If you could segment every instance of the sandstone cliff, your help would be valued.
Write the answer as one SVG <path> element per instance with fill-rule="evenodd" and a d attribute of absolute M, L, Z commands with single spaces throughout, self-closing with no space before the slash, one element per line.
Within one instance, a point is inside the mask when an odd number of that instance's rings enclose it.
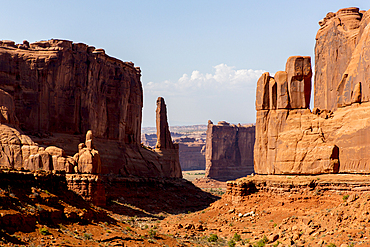
<path fill-rule="evenodd" d="M 336 14 L 330 13 L 320 23 L 321 27 L 317 34 L 315 72 L 315 107 L 312 112 L 309 108 L 309 101 L 311 69 L 308 58 L 302 57 L 292 57 L 288 59 L 286 70 L 275 74 L 275 78 L 270 77 L 268 73 L 263 74 L 257 83 L 256 101 L 257 117 L 256 121 L 255 166 L 255 172 L 262 174 L 309 174 L 332 173 L 370 173 L 370 155 L 366 151 L 370 145 L 366 138 L 370 131 L 369 122 L 370 102 L 368 102 L 370 85 L 368 69 L 370 65 L 369 20 L 370 12 L 359 11 L 358 8 L 340 9 Z M 297 87 L 299 90 L 290 90 Z M 298 79 L 298 83 L 292 83 Z"/>
<path fill-rule="evenodd" d="M 139 69 L 130 62 L 123 62 L 107 55 L 103 49 L 96 49 L 90 46 L 65 40 L 51 40 L 37 42 L 30 44 L 26 41 L 21 44 L 16 44 L 12 41 L 0 41 L 0 89 L 4 91 L 0 97 L 0 123 L 10 123 L 13 127 L 18 127 L 32 138 L 23 137 L 20 130 L 6 130 L 7 135 L 16 135 L 19 140 L 16 144 L 20 143 L 25 150 L 30 150 L 22 159 L 29 153 L 30 157 L 27 161 L 19 163 L 12 161 L 21 159 L 16 148 L 8 154 L 6 159 L 10 166 L 16 168 L 22 167 L 33 170 L 41 168 L 45 170 L 63 169 L 72 174 L 74 168 L 77 172 L 90 173 L 112 173 L 116 174 L 153 177 L 179 177 L 177 167 L 172 167 L 176 154 L 165 154 L 144 149 L 140 146 L 141 122 L 143 95 Z M 63 155 L 55 160 L 47 157 L 47 146 L 57 146 Z M 91 129 L 95 137 L 93 146 L 92 139 L 85 139 L 85 133 Z M 13 143 L 6 142 L 7 148 Z"/>
<path fill-rule="evenodd" d="M 253 165 L 253 150 L 255 138 L 255 126 L 251 125 L 252 126 L 231 125 L 223 120 L 216 125 L 215 125 L 209 120 L 207 132 L 206 147 L 206 172 L 205 177 L 211 178 L 222 181 L 234 179 L 248 175 L 254 172 Z"/>
<path fill-rule="evenodd" d="M 370 12 L 360 11 L 356 7 L 337 10 L 337 13 L 329 12 L 324 19 L 319 22 L 321 27 L 316 35 L 315 58 L 315 106 L 321 109 L 334 110 L 338 107 L 342 107 L 361 100 L 362 102 L 369 101 L 370 95 L 370 89 L 364 85 L 370 85 L 369 63 L 370 51 L 369 25 L 370 19 Z"/>

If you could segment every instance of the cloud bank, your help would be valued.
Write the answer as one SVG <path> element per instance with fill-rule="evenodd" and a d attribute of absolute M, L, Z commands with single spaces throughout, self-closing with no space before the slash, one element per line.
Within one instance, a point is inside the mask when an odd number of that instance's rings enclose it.
<path fill-rule="evenodd" d="M 261 75 L 265 70 L 240 69 L 224 64 L 220 64 L 213 67 L 214 73 L 202 73 L 195 69 L 190 75 L 185 74 L 175 82 L 168 81 L 158 82 L 149 82 L 144 85 L 144 103 L 143 126 L 153 126 L 155 122 L 155 99 L 160 96 L 164 97 L 167 105 L 170 125 L 207 124 L 207 120 L 211 119 L 215 122 L 222 120 L 233 122 L 255 122 L 255 116 L 254 106 L 256 82 Z"/>

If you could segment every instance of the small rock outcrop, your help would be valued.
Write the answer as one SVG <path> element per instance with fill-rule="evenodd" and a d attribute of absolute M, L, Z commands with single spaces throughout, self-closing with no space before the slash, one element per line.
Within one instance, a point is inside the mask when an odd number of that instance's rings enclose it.
<path fill-rule="evenodd" d="M 86 135 L 86 139 L 85 143 L 81 143 L 79 146 L 79 152 L 74 157 L 75 160 L 77 160 L 78 166 L 78 172 L 82 173 L 86 173 L 99 174 L 101 171 L 101 161 L 99 153 L 95 148 L 94 150 L 92 130 L 89 130 Z"/>
<path fill-rule="evenodd" d="M 254 172 L 253 165 L 253 149 L 255 141 L 255 125 L 244 126 L 237 124 L 239 125 L 231 125 L 225 121 L 220 121 L 216 126 L 209 120 L 208 125 L 206 143 L 206 170 L 205 177 L 222 181 L 231 180 L 249 175 Z"/>

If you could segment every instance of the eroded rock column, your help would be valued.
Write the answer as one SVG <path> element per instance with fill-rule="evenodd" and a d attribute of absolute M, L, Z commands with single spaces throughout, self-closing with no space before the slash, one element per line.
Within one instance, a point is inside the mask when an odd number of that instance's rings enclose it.
<path fill-rule="evenodd" d="M 179 160 L 179 148 L 178 144 L 173 144 L 171 136 L 169 129 L 167 118 L 167 113 L 165 101 L 162 97 L 158 97 L 157 102 L 156 117 L 157 139 L 155 150 L 160 156 L 160 159 L 163 173 L 165 177 L 176 177 L 181 178 L 182 176 L 181 168 Z"/>

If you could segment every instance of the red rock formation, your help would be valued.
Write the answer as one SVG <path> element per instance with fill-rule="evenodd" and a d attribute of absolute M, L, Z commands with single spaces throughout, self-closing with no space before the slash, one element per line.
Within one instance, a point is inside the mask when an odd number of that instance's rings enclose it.
<path fill-rule="evenodd" d="M 256 130 L 256 142 L 254 148 L 254 168 L 257 173 L 264 174 L 311 174 L 333 172 L 338 172 L 339 167 L 338 158 L 338 147 L 332 143 L 328 143 L 322 133 L 322 129 L 313 120 L 314 116 L 309 109 L 311 86 L 311 71 L 310 58 L 294 56 L 288 59 L 285 72 L 276 72 L 277 90 L 269 93 L 269 97 L 266 101 L 277 101 L 277 109 L 270 104 L 270 109 L 257 109 Z M 257 90 L 256 97 L 256 102 L 261 101 L 261 97 L 266 98 L 266 94 L 262 96 Z M 261 76 L 260 81 L 266 79 L 266 73 Z M 276 80 L 273 78 L 269 77 L 269 82 Z"/>
<path fill-rule="evenodd" d="M 179 160 L 179 148 L 178 144 L 173 144 L 171 136 L 169 129 L 167 118 L 167 114 L 166 105 L 162 97 L 158 97 L 157 102 L 156 117 L 157 139 L 157 143 L 155 148 L 155 152 L 160 155 L 160 159 L 162 160 L 162 169 L 165 174 L 165 177 L 177 177 L 181 178 L 182 176 L 181 168 Z"/>
<path fill-rule="evenodd" d="M 107 55 L 103 49 L 99 49 L 79 43 L 63 40 L 49 40 L 30 44 L 26 41 L 21 44 L 17 45 L 12 41 L 0 41 L 0 91 L 0 122 L 18 125 L 16 116 L 20 116 L 19 127 L 27 133 L 31 133 L 33 141 L 28 140 L 21 142 L 21 147 L 16 145 L 14 151 L 9 151 L 7 156 L 2 156 L 4 166 L 17 167 L 24 167 L 31 170 L 39 169 L 52 170 L 65 170 L 69 173 L 77 172 L 90 173 L 99 173 L 101 159 L 101 172 L 128 175 L 155 177 L 179 177 L 178 160 L 178 151 L 164 143 L 165 149 L 156 152 L 142 148 L 140 144 L 141 122 L 143 95 L 140 79 L 140 69 L 136 67 L 130 62 L 123 62 Z M 80 146 L 78 155 L 72 158 L 80 142 L 85 138 L 84 133 L 91 129 L 95 136 L 93 149 L 90 140 L 85 141 L 84 147 Z M 43 146 L 56 146 L 65 151 L 61 154 L 49 153 Z M 22 162 L 13 162 L 21 157 Z M 25 153 L 19 156 L 20 150 Z M 8 131 L 11 136 L 13 130 Z M 21 132 L 13 135 L 19 136 Z"/>
<path fill-rule="evenodd" d="M 255 125 L 250 126 L 232 125 L 224 121 L 219 122 L 216 126 L 209 120 L 207 132 L 206 147 L 206 172 L 205 177 L 211 178 L 222 181 L 234 179 L 248 175 L 254 172 L 253 165 L 253 149 L 255 138 Z"/>
<path fill-rule="evenodd" d="M 16 45 L 12 42 L 0 42 L 0 88 L 13 95 L 16 107 L 15 115 L 23 117 L 20 121 L 20 126 L 23 130 L 33 132 L 59 132 L 84 134 L 90 129 L 94 132 L 96 137 L 101 138 L 117 139 L 125 143 L 140 143 L 141 112 L 143 97 L 140 79 L 140 69 L 134 67 L 133 63 L 120 61 L 105 54 L 104 50 L 82 44 L 64 40 L 50 40 L 33 43 L 28 45 Z"/>
<path fill-rule="evenodd" d="M 202 140 L 196 140 L 195 138 L 191 138 L 181 137 L 183 138 L 179 138 L 175 139 L 175 142 L 177 142 L 179 146 L 179 157 L 181 168 L 183 171 L 190 170 L 205 170 L 205 162 L 206 164 L 205 155 L 205 148 L 206 146 L 204 141 Z"/>
<path fill-rule="evenodd" d="M 169 129 L 167 118 L 167 114 L 166 105 L 163 97 L 158 97 L 157 101 L 156 118 L 157 138 L 156 149 L 174 149 L 174 145 L 172 141 L 171 135 Z"/>
<path fill-rule="evenodd" d="M 309 90 L 304 89 L 307 95 L 302 93 L 292 98 L 292 92 L 288 90 L 289 101 L 290 107 L 275 109 L 271 107 L 267 110 L 256 107 L 257 111 L 255 157 L 255 169 L 258 174 L 309 174 L 332 173 L 370 173 L 370 156 L 367 151 L 369 147 L 367 137 L 370 132 L 369 122 L 370 102 L 369 103 L 370 91 L 369 69 L 370 63 L 370 11 L 360 13 L 357 7 L 339 10 L 336 14 L 330 12 L 325 19 L 320 22 L 321 27 L 317 34 L 315 72 L 315 106 L 319 106 L 325 109 L 314 108 L 312 112 L 307 108 L 308 104 L 306 102 L 306 109 L 291 109 L 293 105 L 292 101 L 307 102 Z M 263 95 L 257 89 L 256 102 L 266 101 L 267 93 Z M 277 72 L 276 77 L 277 84 L 284 84 L 284 73 Z M 286 93 L 284 88 L 284 93 L 277 93 L 277 99 Z M 258 83 L 266 78 L 266 72 L 260 79 Z M 287 73 L 288 87 L 290 79 L 289 73 Z M 268 101 L 272 101 L 272 97 L 270 93 Z M 284 97 L 281 101 L 286 102 Z M 282 107 L 288 105 L 283 103 Z"/>
<path fill-rule="evenodd" d="M 73 191 L 80 196 L 85 200 L 99 206 L 106 206 L 106 200 L 104 184 L 100 176 L 96 175 L 88 174 L 66 174 L 66 178 L 68 189 Z"/>
<path fill-rule="evenodd" d="M 352 103 L 352 93 L 359 81 L 364 85 L 370 84 L 369 73 L 370 73 L 366 66 L 368 65 L 367 60 L 369 56 L 369 28 L 367 28 L 370 18 L 370 11 L 365 12 L 353 7 L 339 10 L 335 13 L 330 12 L 324 19 L 319 22 L 321 27 L 316 36 L 315 57 L 315 106 L 321 109 L 334 110 L 338 107 L 341 107 Z M 369 88 L 363 87 L 362 101 L 369 101 L 370 93 Z"/>

